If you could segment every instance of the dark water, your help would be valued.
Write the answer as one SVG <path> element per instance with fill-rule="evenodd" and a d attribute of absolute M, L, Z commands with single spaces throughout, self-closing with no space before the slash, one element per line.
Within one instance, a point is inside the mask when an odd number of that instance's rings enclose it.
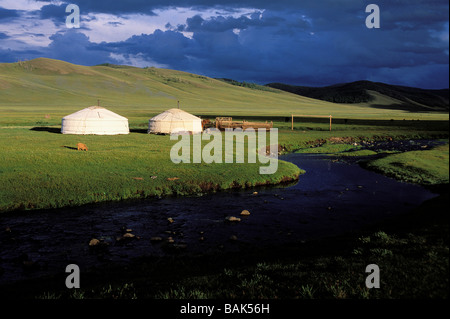
<path fill-rule="evenodd" d="M 129 262 L 133 257 L 148 256 L 163 256 L 169 254 L 190 254 L 219 253 L 225 251 L 242 251 L 266 245 L 279 245 L 335 235 L 367 225 L 395 215 L 404 213 L 436 195 L 420 187 L 400 182 L 366 170 L 355 164 L 334 161 L 325 157 L 297 154 L 282 156 L 283 160 L 290 161 L 306 171 L 297 184 L 287 187 L 276 187 L 224 192 L 196 197 L 169 198 L 89 205 L 83 207 L 9 214 L 0 217 L 0 284 L 64 271 L 67 264 L 74 263 L 82 267 L 100 266 L 112 262 Z M 88 244 L 93 237 L 105 243 L 102 248 L 91 249 Z M 138 238 L 118 239 L 122 237 L 127 228 Z M 228 216 L 241 217 L 241 222 L 229 222 L 224 219 Z M 252 213 L 246 217 L 239 215 L 244 208 Z M 151 237 L 161 237 L 162 241 L 152 241 Z M 169 237 L 173 239 L 173 243 L 166 242 Z"/>

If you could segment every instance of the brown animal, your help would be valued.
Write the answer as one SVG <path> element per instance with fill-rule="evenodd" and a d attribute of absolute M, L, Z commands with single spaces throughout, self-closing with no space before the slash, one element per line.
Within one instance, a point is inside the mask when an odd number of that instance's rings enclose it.
<path fill-rule="evenodd" d="M 208 119 L 203 119 L 202 122 L 202 130 L 204 130 L 206 128 L 211 126 L 211 121 Z"/>
<path fill-rule="evenodd" d="M 84 151 L 88 151 L 88 149 L 86 145 L 82 143 L 78 143 L 77 145 L 77 149 L 78 151 L 80 150 Z"/>

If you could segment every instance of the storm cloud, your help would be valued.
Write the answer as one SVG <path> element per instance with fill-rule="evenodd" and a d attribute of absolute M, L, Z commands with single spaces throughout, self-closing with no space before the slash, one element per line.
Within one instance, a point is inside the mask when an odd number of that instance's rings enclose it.
<path fill-rule="evenodd" d="M 33 51 L 45 56 L 85 65 L 104 63 L 123 63 L 139 66 L 160 66 L 215 77 L 223 77 L 259 83 L 282 82 L 291 84 L 320 86 L 360 80 L 367 80 L 426 88 L 445 88 L 449 87 L 448 44 L 448 1 L 435 1 L 406 0 L 391 1 L 383 0 L 377 1 L 381 12 L 381 29 L 368 29 L 365 25 L 365 4 L 356 0 L 291 1 L 221 0 L 187 0 L 149 1 L 139 0 L 117 1 L 95 1 L 75 0 L 69 2 L 80 5 L 82 29 L 65 29 L 62 25 L 65 20 L 65 3 L 57 6 L 50 1 L 36 1 L 42 4 L 41 10 L 28 12 L 28 19 L 34 15 L 37 19 L 53 21 L 56 29 L 48 32 L 48 44 L 42 46 L 30 45 L 28 49 L 21 44 L 26 43 L 23 37 L 15 50 L 8 27 L 0 29 L 0 62 L 9 62 L 15 53 L 17 58 L 32 58 Z M 21 10 L 0 9 L 0 20 L 4 16 L 10 20 L 24 15 Z M 116 39 L 123 33 L 121 40 Z"/>

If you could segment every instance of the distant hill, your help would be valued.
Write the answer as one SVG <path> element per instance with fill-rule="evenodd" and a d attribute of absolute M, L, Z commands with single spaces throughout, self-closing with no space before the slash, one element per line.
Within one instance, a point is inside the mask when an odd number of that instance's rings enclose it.
<path fill-rule="evenodd" d="M 336 118 L 366 118 L 389 119 L 446 118 L 447 114 L 442 109 L 448 110 L 448 92 L 434 93 L 430 96 L 424 93 L 417 95 L 414 89 L 380 90 L 381 84 L 371 87 L 360 81 L 361 88 L 349 95 L 371 101 L 351 104 L 333 103 L 325 100 L 325 96 L 310 94 L 299 95 L 286 92 L 287 86 L 281 85 L 284 90 L 250 83 L 242 83 L 227 79 L 215 79 L 191 73 L 174 70 L 151 67 L 143 68 L 111 64 L 105 64 L 93 66 L 83 66 L 46 58 L 39 58 L 31 60 L 12 63 L 0 63 L 0 123 L 8 123 L 8 119 L 22 115 L 24 123 L 37 116 L 55 119 L 98 103 L 128 118 L 132 121 L 152 116 L 179 105 L 183 109 L 198 116 L 239 116 L 244 118 L 251 116 L 280 117 L 288 119 L 291 114 L 314 115 L 332 115 Z M 324 91 L 328 92 L 342 92 L 346 85 L 338 85 Z M 432 97 L 439 108 L 429 107 Z M 409 104 L 402 101 L 408 98 L 417 101 Z M 418 96 L 423 98 L 424 105 L 419 104 Z"/>
<path fill-rule="evenodd" d="M 249 109 L 258 108 L 260 114 L 273 114 L 273 105 L 277 105 L 278 114 L 290 114 L 290 109 L 313 105 L 327 108 L 328 103 L 261 86 L 264 91 L 241 87 L 200 75 L 174 70 L 151 67 L 141 68 L 107 63 L 94 66 L 83 66 L 46 58 L 38 58 L 32 60 L 13 63 L 0 63 L 0 106 L 16 110 L 20 108 L 44 109 L 68 112 L 96 104 L 99 99 L 102 106 L 128 110 L 137 116 L 144 112 L 154 114 L 178 106 L 178 100 L 182 109 L 199 114 L 210 114 L 231 115 L 246 114 Z"/>
<path fill-rule="evenodd" d="M 398 109 L 413 111 L 449 111 L 449 89 L 435 90 L 429 90 L 402 86 L 390 85 L 382 83 L 366 81 L 358 81 L 354 82 L 323 87 L 315 87 L 297 86 L 279 83 L 272 83 L 265 85 L 267 86 L 299 95 L 334 103 L 355 104 L 364 104 L 375 107 Z M 391 100 L 391 104 L 385 102 Z"/>
<path fill-rule="evenodd" d="M 272 88 L 268 86 L 260 85 L 253 83 L 245 82 L 241 82 L 234 80 L 226 78 L 214 78 L 217 80 L 236 86 L 248 88 L 256 90 L 267 91 L 274 92 L 276 91 Z"/>

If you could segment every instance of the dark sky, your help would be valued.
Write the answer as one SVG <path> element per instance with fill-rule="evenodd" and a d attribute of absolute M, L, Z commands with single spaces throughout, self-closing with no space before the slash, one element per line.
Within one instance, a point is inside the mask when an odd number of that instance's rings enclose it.
<path fill-rule="evenodd" d="M 360 80 L 367 80 L 416 87 L 437 89 L 449 87 L 449 6 L 447 0 L 272 0 L 130 0 L 125 1 L 95 0 L 48 1 L 38 0 L 0 0 L 0 62 L 13 62 L 41 57 L 53 58 L 83 65 L 94 65 L 102 63 L 128 64 L 140 67 L 153 66 L 180 70 L 213 77 L 220 77 L 259 83 L 279 82 L 310 86 L 322 86 Z M 380 29 L 366 28 L 366 6 L 372 2 L 380 7 Z M 80 9 L 80 28 L 67 28 L 65 10 L 68 3 L 77 4 Z"/>

